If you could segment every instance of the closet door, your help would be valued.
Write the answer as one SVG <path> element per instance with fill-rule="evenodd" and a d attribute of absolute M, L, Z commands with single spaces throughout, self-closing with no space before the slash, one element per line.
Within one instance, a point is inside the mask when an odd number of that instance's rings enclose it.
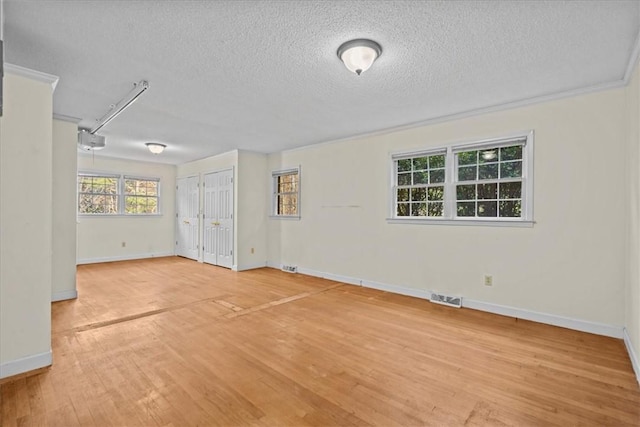
<path fill-rule="evenodd" d="M 228 170 L 217 173 L 218 191 L 218 217 L 217 222 L 218 240 L 216 264 L 224 267 L 231 268 L 233 263 L 233 170 Z"/>
<path fill-rule="evenodd" d="M 205 196 L 204 213 L 204 230 L 203 240 L 204 262 L 229 268 L 233 266 L 233 170 L 226 170 L 210 173 L 204 175 L 204 192 Z"/>
<path fill-rule="evenodd" d="M 218 201 L 217 196 L 216 173 L 204 174 L 203 186 L 204 184 L 203 233 L 203 261 L 206 263 L 217 265 L 216 253 L 217 243 L 217 230 L 216 226 L 217 220 L 217 207 Z"/>
<path fill-rule="evenodd" d="M 197 176 L 182 178 L 177 179 L 177 190 L 176 197 L 177 201 L 176 230 L 176 254 L 188 258 L 196 260 L 198 259 L 199 222 L 198 218 L 199 204 L 199 180 Z"/>

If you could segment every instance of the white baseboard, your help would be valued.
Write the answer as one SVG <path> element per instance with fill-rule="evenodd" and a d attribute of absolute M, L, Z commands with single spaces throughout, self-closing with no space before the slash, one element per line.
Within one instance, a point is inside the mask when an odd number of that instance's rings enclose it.
<path fill-rule="evenodd" d="M 95 258 L 77 259 L 77 265 L 110 262 L 143 259 L 159 257 L 164 257 L 175 256 L 175 254 L 172 250 L 172 252 L 164 252 L 148 253 L 125 255 L 119 256 L 101 257 Z"/>
<path fill-rule="evenodd" d="M 392 293 L 415 297 L 429 300 L 430 298 L 431 291 L 427 290 L 418 289 L 402 287 L 376 282 L 364 280 L 362 282 L 362 286 L 369 288 L 375 289 Z"/>
<path fill-rule="evenodd" d="M 354 285 L 361 286 L 361 280 L 355 278 L 318 271 L 300 267 L 298 269 L 298 273 L 316 277 L 323 278 L 329 280 L 340 282 Z"/>
<path fill-rule="evenodd" d="M 624 328 L 623 334 L 624 338 L 624 342 L 630 358 L 634 372 L 635 372 L 636 378 L 640 386 L 640 360 L 634 349 L 630 336 L 629 336 L 626 328 Z"/>
<path fill-rule="evenodd" d="M 506 316 L 552 325 L 589 333 L 621 339 L 623 336 L 623 326 L 612 325 L 566 317 L 524 309 L 501 305 L 463 298 L 462 305 L 464 307 Z"/>
<path fill-rule="evenodd" d="M 78 295 L 77 290 L 73 289 L 75 290 L 68 290 L 56 292 L 55 291 L 52 295 L 52 302 L 62 301 L 65 300 L 76 299 Z"/>
<path fill-rule="evenodd" d="M 265 260 L 265 262 L 250 264 L 238 266 L 239 265 L 233 265 L 232 268 L 233 271 L 239 271 L 237 272 L 243 271 L 261 268 L 267 267 L 267 263 Z"/>
<path fill-rule="evenodd" d="M 468 308 L 536 322 L 616 338 L 623 338 L 623 326 L 605 324 L 544 313 L 513 307 L 469 299 L 462 297 L 462 306 Z M 345 276 L 322 272 L 298 266 L 299 273 L 341 282 L 408 296 L 430 300 L 431 290 L 410 288 L 387 284 Z M 268 267 L 280 269 L 281 265 L 270 262 L 266 262 Z"/>
<path fill-rule="evenodd" d="M 46 352 L 25 357 L 0 364 L 0 379 L 9 377 L 41 368 L 49 366 L 52 364 L 52 351 L 50 350 Z"/>

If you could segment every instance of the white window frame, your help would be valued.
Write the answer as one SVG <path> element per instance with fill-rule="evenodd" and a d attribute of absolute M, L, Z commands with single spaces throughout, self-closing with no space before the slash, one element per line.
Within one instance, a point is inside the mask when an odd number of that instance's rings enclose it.
<path fill-rule="evenodd" d="M 126 175 L 122 175 L 120 180 L 121 184 L 122 194 L 121 211 L 122 215 L 138 217 L 139 216 L 156 216 L 161 215 L 161 199 L 162 199 L 160 178 L 156 177 L 146 177 Z M 157 196 L 142 196 L 140 197 L 156 198 L 157 202 L 157 213 L 126 213 L 126 197 L 131 195 L 126 195 L 126 189 L 125 180 L 130 180 L 153 181 L 157 182 Z"/>
<path fill-rule="evenodd" d="M 99 216 L 112 217 L 120 215 L 121 210 L 122 198 L 121 192 L 122 190 L 120 182 L 120 175 L 118 174 L 97 172 L 93 171 L 81 171 L 77 173 L 76 190 L 76 195 L 77 199 L 76 206 L 76 211 L 78 216 L 94 217 Z M 80 177 L 107 178 L 117 179 L 117 186 L 116 184 L 117 191 L 115 195 L 117 198 L 117 213 L 79 213 L 81 194 L 79 187 Z M 82 193 L 83 194 L 97 195 L 101 193 Z"/>
<path fill-rule="evenodd" d="M 76 212 L 78 217 L 139 217 L 153 217 L 162 216 L 162 181 L 160 177 L 138 176 L 121 174 L 110 172 L 106 172 L 82 170 L 77 172 L 77 183 L 80 176 L 86 176 L 112 178 L 116 178 L 118 181 L 117 187 L 118 207 L 118 213 L 79 213 L 79 198 L 80 194 L 78 186 L 76 184 L 76 195 L 77 199 L 76 206 Z M 125 213 L 125 179 L 135 179 L 149 181 L 158 181 L 158 206 L 157 213 Z"/>
<path fill-rule="evenodd" d="M 284 219 L 301 220 L 301 166 L 296 167 L 272 171 L 271 176 L 271 213 L 268 218 L 277 219 Z M 278 194 L 277 189 L 277 178 L 284 175 L 288 175 L 291 174 L 297 174 L 298 178 L 297 193 L 297 215 L 288 215 L 278 214 L 278 202 L 277 198 Z"/>
<path fill-rule="evenodd" d="M 472 225 L 508 227 L 532 227 L 534 223 L 533 216 L 533 196 L 534 192 L 533 183 L 534 159 L 534 130 L 529 130 L 500 137 L 471 142 L 459 142 L 423 150 L 396 152 L 390 154 L 390 181 L 389 216 L 386 221 L 391 224 L 407 224 Z M 457 217 L 456 212 L 456 186 L 458 182 L 456 178 L 456 154 L 460 152 L 487 149 L 514 145 L 523 141 L 522 160 L 522 218 L 492 217 L 483 218 L 477 217 Z M 443 217 L 397 217 L 397 194 L 396 190 L 397 174 L 396 161 L 404 159 L 426 156 L 445 153 L 444 213 Z M 471 185 L 476 181 L 470 181 Z"/>

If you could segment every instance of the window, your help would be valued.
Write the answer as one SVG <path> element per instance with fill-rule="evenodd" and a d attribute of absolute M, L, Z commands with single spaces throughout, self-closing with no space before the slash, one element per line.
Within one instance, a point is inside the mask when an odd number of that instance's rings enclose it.
<path fill-rule="evenodd" d="M 409 216 L 426 217 L 442 217 L 444 213 L 445 154 L 443 152 L 427 155 L 422 155 L 418 157 L 405 158 L 397 160 L 397 184 L 396 188 L 397 204 L 397 216 L 402 217 Z"/>
<path fill-rule="evenodd" d="M 426 151 L 392 155 L 393 179 L 392 193 L 393 209 L 391 220 L 428 222 L 487 223 L 532 223 L 533 132 L 512 137 L 490 140 L 470 144 L 450 146 Z"/>
<path fill-rule="evenodd" d="M 125 214 L 158 214 L 159 196 L 158 190 L 159 184 L 159 179 L 149 179 L 124 177 L 125 197 Z"/>
<path fill-rule="evenodd" d="M 300 197 L 300 169 L 296 168 L 288 170 L 278 171 L 272 173 L 273 185 L 273 216 L 280 217 L 285 217 L 300 218 L 300 209 L 299 205 Z"/>
<path fill-rule="evenodd" d="M 160 198 L 160 180 L 156 178 L 141 178 L 116 175 L 89 173 L 79 173 L 78 178 L 78 213 L 82 215 L 154 215 L 159 214 Z"/>
<path fill-rule="evenodd" d="M 119 176 L 79 174 L 78 179 L 78 212 L 81 214 L 118 214 L 119 210 Z"/>
<path fill-rule="evenodd" d="M 522 164 L 523 144 L 517 143 L 509 146 L 466 151 L 461 151 L 455 154 L 456 164 L 456 213 L 458 217 L 495 218 L 522 218 Z"/>

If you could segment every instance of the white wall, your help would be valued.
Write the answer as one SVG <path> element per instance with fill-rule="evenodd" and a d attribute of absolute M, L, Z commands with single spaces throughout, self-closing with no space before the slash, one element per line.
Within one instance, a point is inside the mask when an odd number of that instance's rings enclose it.
<path fill-rule="evenodd" d="M 237 255 L 237 270 L 239 271 L 266 266 L 267 260 L 267 225 L 270 202 L 264 195 L 270 193 L 269 173 L 267 169 L 267 155 L 244 151 L 239 151 L 238 167 L 237 216 L 238 222 L 236 251 Z"/>
<path fill-rule="evenodd" d="M 175 189 L 176 167 L 172 165 L 149 163 L 102 157 L 81 153 L 78 157 L 78 170 L 82 172 L 90 171 L 160 178 L 161 198 L 161 216 L 78 216 L 77 232 L 78 238 L 78 247 L 77 251 L 78 263 L 84 263 L 165 256 L 173 255 L 175 251 Z M 122 247 L 122 241 L 126 246 Z"/>
<path fill-rule="evenodd" d="M 617 89 L 381 135 L 321 145 L 269 155 L 269 171 L 301 164 L 301 221 L 269 220 L 269 264 L 284 263 L 354 279 L 420 290 L 434 290 L 475 300 L 613 326 L 620 331 L 624 323 L 626 186 L 623 160 L 626 147 L 625 112 L 625 89 Z M 464 226 L 389 224 L 384 220 L 389 216 L 390 153 L 500 136 L 531 129 L 535 130 L 535 157 L 534 228 L 504 228 L 484 226 Z M 484 274 L 494 275 L 493 287 L 483 286 Z"/>
<path fill-rule="evenodd" d="M 0 122 L 0 378 L 9 376 L 51 364 L 51 326 L 52 224 L 52 87 L 50 82 L 41 81 L 15 74 L 8 68 L 4 80 L 4 112 Z"/>
<path fill-rule="evenodd" d="M 234 186 L 234 205 L 233 238 L 234 244 L 233 265 L 237 265 L 238 229 L 238 217 L 236 213 L 238 212 L 238 181 L 237 177 L 238 161 L 238 150 L 234 150 L 229 152 L 187 163 L 177 166 L 177 177 L 182 178 L 192 176 L 198 176 L 201 183 L 203 180 L 203 175 L 207 173 L 230 169 L 233 169 L 234 173 L 233 188 Z M 199 242 L 198 247 L 199 249 L 198 260 L 203 262 L 202 238 L 204 227 L 203 222 L 199 221 Z M 204 187 L 200 184 L 199 191 L 200 201 L 204 200 Z M 203 214 L 203 206 L 201 202 L 199 214 Z"/>
<path fill-rule="evenodd" d="M 627 110 L 628 146 L 627 156 L 628 176 L 628 220 L 628 239 L 627 260 L 628 266 L 627 275 L 627 291 L 625 295 L 625 325 L 627 334 L 625 338 L 637 376 L 640 381 L 640 328 L 640 71 L 637 67 L 629 85 L 626 89 L 627 93 Z"/>
<path fill-rule="evenodd" d="M 191 176 L 198 176 L 203 173 L 213 172 L 233 168 L 237 168 L 238 162 L 238 150 L 234 150 L 228 152 L 202 159 L 180 165 L 177 166 L 177 177 L 181 178 Z"/>
<path fill-rule="evenodd" d="M 77 178 L 77 124 L 53 119 L 53 178 L 52 182 L 53 188 L 53 249 L 52 286 L 51 293 L 52 301 L 71 299 L 77 297 L 76 284 L 76 253 L 77 239 L 76 234 Z"/>

